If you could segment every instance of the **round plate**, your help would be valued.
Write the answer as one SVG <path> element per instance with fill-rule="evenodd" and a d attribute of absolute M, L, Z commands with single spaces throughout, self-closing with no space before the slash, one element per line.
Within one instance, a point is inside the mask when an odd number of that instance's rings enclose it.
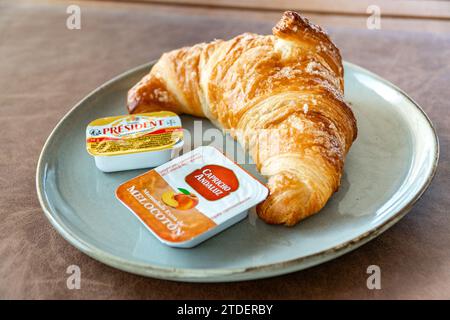
<path fill-rule="evenodd" d="M 267 225 L 252 212 L 247 219 L 192 249 L 174 249 L 161 244 L 115 197 L 114 191 L 120 184 L 145 171 L 139 170 L 106 174 L 99 171 L 85 148 L 85 128 L 90 121 L 100 117 L 125 114 L 126 92 L 152 67 L 151 63 L 120 75 L 97 89 L 81 101 L 58 123 L 45 144 L 37 168 L 37 190 L 40 202 L 47 217 L 64 238 L 86 254 L 106 264 L 129 272 L 152 277 L 182 281 L 212 282 L 245 280 L 274 276 L 304 269 L 337 257 L 358 247 L 377 236 L 402 218 L 427 188 L 435 172 L 439 151 L 437 137 L 430 121 L 418 105 L 402 91 L 383 79 L 353 64 L 345 63 L 346 100 L 351 103 L 358 122 L 359 134 L 347 157 L 340 188 L 321 212 L 291 228 Z M 195 118 L 183 115 L 182 120 L 185 128 L 193 130 Z M 203 132 L 212 126 L 208 120 L 202 120 L 201 125 Z M 254 165 L 245 165 L 246 169 L 255 173 Z M 202 144 L 209 144 L 208 138 Z M 238 153 L 243 151 L 237 146 Z"/>

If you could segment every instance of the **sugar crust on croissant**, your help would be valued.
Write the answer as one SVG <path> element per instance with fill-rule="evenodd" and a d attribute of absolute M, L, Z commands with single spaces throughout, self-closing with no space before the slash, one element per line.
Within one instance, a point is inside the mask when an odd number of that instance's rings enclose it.
<path fill-rule="evenodd" d="M 287 11 L 273 29 L 273 35 L 261 35 L 246 33 L 227 41 L 217 40 L 175 50 L 164 54 L 145 77 L 128 92 L 128 110 L 132 113 L 166 110 L 207 118 L 220 128 L 227 129 L 249 152 L 259 171 L 269 179 L 267 185 L 270 191 L 268 198 L 257 207 L 258 216 L 268 223 L 292 225 L 322 209 L 330 197 L 339 187 L 345 157 L 357 135 L 356 120 L 350 107 L 344 100 L 343 66 L 339 51 L 322 29 L 295 12 Z M 268 133 L 276 132 L 277 139 L 269 138 Z M 277 148 L 273 148 L 273 144 L 278 142 Z"/>

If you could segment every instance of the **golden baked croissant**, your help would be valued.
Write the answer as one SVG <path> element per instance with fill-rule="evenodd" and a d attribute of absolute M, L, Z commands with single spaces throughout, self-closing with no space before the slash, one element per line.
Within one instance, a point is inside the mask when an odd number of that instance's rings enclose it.
<path fill-rule="evenodd" d="M 295 12 L 287 11 L 273 29 L 273 35 L 265 36 L 247 33 L 238 36 L 228 41 L 216 40 L 210 43 L 203 43 L 165 53 L 146 76 L 128 92 L 128 110 L 133 113 L 167 110 L 207 118 L 221 128 L 230 130 L 232 134 L 248 150 L 262 175 L 267 176 L 270 193 L 267 199 L 257 207 L 257 214 L 267 223 L 292 225 L 320 210 L 339 186 L 345 157 L 357 134 L 356 120 L 350 108 L 343 99 L 343 67 L 339 51 L 323 30 Z M 259 132 L 267 132 L 262 129 L 268 129 L 277 132 L 279 146 L 275 152 L 271 146 L 275 142 Z"/>

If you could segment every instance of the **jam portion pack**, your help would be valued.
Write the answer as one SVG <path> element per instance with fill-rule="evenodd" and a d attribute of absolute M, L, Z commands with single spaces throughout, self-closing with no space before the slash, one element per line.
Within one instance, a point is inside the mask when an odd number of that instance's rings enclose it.
<path fill-rule="evenodd" d="M 268 189 L 261 183 L 239 166 L 225 156 L 214 147 L 204 146 L 196 149 L 120 185 L 116 191 L 117 198 L 136 215 L 161 242 L 174 247 L 188 248 L 196 245 L 246 217 L 248 210 L 262 201 L 268 196 Z"/>

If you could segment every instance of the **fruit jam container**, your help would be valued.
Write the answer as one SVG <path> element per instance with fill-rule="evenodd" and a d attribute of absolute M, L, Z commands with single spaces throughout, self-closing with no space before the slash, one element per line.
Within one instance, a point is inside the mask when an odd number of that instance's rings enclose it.
<path fill-rule="evenodd" d="M 110 172 L 135 169 L 155 167 L 172 159 L 172 152 L 183 146 L 183 133 L 180 119 L 175 113 L 166 111 L 147 113 L 101 118 L 93 121 L 87 126 L 86 133 L 86 145 L 88 153 L 94 156 L 97 168 L 105 172 Z"/>
<path fill-rule="evenodd" d="M 116 195 L 119 200 L 142 221 L 145 226 L 162 242 L 172 247 L 187 248 L 193 247 L 234 224 L 246 217 L 249 209 L 264 200 L 268 194 L 268 189 L 261 183 L 239 166 L 225 156 L 216 148 L 208 146 L 203 146 L 185 154 L 146 173 L 124 183 L 117 188 Z"/>

